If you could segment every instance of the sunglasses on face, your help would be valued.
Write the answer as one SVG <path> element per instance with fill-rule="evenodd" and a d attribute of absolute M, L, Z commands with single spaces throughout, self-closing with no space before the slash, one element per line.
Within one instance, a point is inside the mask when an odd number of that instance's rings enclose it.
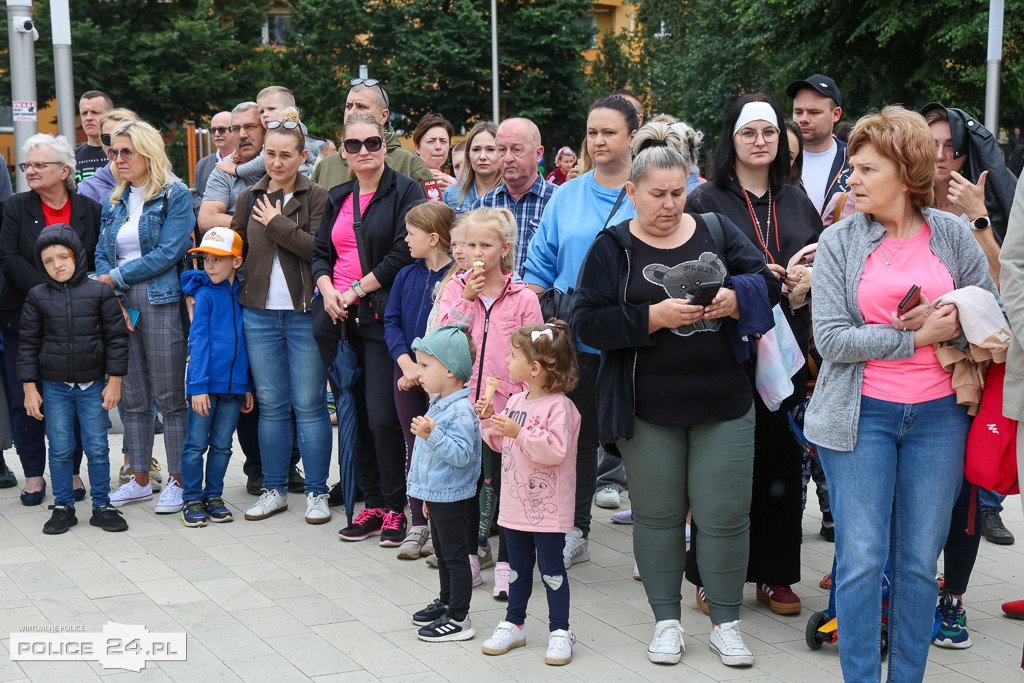
<path fill-rule="evenodd" d="M 372 136 L 364 140 L 352 139 L 346 139 L 343 143 L 343 147 L 348 154 L 357 154 L 361 148 L 365 147 L 367 151 L 373 153 L 379 151 L 382 147 L 384 142 L 382 137 L 378 136 Z"/>
<path fill-rule="evenodd" d="M 130 161 L 136 157 L 138 153 L 128 148 L 118 150 L 118 149 L 111 148 L 107 150 L 107 156 L 110 161 L 117 161 L 119 157 L 122 161 Z"/>
<path fill-rule="evenodd" d="M 375 87 L 379 88 L 385 102 L 385 106 L 389 108 L 389 99 L 382 85 L 379 80 L 370 78 L 365 79 L 361 78 L 357 78 L 350 81 L 350 86 L 363 85 L 369 87 Z"/>
<path fill-rule="evenodd" d="M 101 134 L 101 145 L 108 147 L 111 145 L 111 134 Z"/>
<path fill-rule="evenodd" d="M 284 122 L 280 121 L 271 121 L 266 124 L 267 130 L 273 130 L 279 128 L 283 128 L 287 130 L 293 130 L 300 127 L 300 122 L 294 121 L 288 121 Z"/>
<path fill-rule="evenodd" d="M 26 172 L 30 168 L 39 172 L 45 169 L 46 165 L 64 165 L 60 162 L 56 161 L 47 161 L 43 162 L 22 162 L 17 165 L 22 172 Z"/>
<path fill-rule="evenodd" d="M 215 135 L 226 135 L 229 131 L 229 127 L 210 127 L 210 132 Z"/>

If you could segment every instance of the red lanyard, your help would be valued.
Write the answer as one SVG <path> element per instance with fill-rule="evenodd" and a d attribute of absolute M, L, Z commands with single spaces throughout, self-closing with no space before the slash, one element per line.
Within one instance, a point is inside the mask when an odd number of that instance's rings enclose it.
<path fill-rule="evenodd" d="M 768 191 L 769 207 L 766 232 L 762 238 L 760 223 L 754 212 L 749 198 L 749 194 L 744 188 L 743 192 L 757 236 L 758 240 L 768 259 L 774 264 L 775 262 L 773 257 L 768 250 L 767 243 L 770 237 L 772 219 L 774 216 L 776 229 L 775 241 L 777 250 L 782 251 L 779 242 L 779 227 L 775 205 L 771 197 L 771 189 L 769 185 Z"/>

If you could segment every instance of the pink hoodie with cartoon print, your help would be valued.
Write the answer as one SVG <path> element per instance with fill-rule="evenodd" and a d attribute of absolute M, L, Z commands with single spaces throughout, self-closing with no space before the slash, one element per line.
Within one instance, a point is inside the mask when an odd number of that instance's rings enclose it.
<path fill-rule="evenodd" d="M 563 393 L 551 393 L 536 399 L 527 399 L 528 391 L 511 396 L 503 412 L 522 427 L 516 439 L 500 436 L 494 432 L 490 419 L 481 421 L 481 431 L 485 440 L 494 450 L 502 452 L 501 487 L 498 522 L 502 527 L 530 532 L 568 533 L 574 526 L 577 443 L 580 429 L 580 414 L 570 399 Z"/>

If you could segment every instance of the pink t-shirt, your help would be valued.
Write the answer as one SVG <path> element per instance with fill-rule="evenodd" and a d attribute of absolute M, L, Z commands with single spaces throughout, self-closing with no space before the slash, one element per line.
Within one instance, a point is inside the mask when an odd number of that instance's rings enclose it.
<path fill-rule="evenodd" d="M 338 291 L 343 292 L 350 288 L 352 282 L 363 277 L 353 225 L 352 194 L 344 199 L 332 230 L 332 238 L 337 254 L 337 258 L 333 273 L 333 284 Z M 363 215 L 374 194 L 360 194 L 360 213 Z"/>
<path fill-rule="evenodd" d="M 866 324 L 892 324 L 891 312 L 895 311 L 910 287 L 915 284 L 921 287 L 923 297 L 931 302 L 954 289 L 954 282 L 949 270 L 929 248 L 930 229 L 926 222 L 920 230 L 900 247 L 901 240 L 887 238 L 869 255 L 862 273 L 858 289 L 858 306 Z M 862 396 L 893 402 L 912 404 L 938 399 L 954 393 L 951 382 L 951 375 L 942 368 L 931 345 L 916 348 L 915 356 L 907 359 L 866 361 L 864 370 Z M 886 266 L 886 254 L 893 264 Z"/>

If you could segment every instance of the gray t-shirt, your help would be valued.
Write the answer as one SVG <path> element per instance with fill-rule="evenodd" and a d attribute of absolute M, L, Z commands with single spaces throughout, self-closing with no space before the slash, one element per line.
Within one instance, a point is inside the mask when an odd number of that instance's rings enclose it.
<path fill-rule="evenodd" d="M 227 205 L 226 214 L 233 215 L 238 197 L 245 188 L 256 183 L 260 178 L 254 179 L 250 182 L 243 178 L 231 175 L 219 169 L 215 168 L 210 174 L 206 186 L 206 190 L 203 196 L 203 201 L 217 201 Z"/>

